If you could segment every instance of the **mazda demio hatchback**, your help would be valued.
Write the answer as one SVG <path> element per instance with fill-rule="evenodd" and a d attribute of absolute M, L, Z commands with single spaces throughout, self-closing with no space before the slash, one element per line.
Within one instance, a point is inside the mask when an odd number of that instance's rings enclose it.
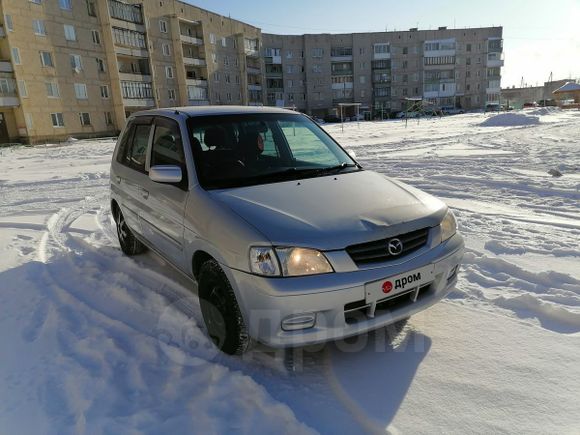
<path fill-rule="evenodd" d="M 452 213 L 442 201 L 387 176 L 365 169 L 309 117 L 292 111 L 272 108 L 219 106 L 175 108 L 140 112 L 131 116 L 118 141 L 111 166 L 111 205 L 121 248 L 129 256 L 151 249 L 197 282 L 201 310 L 208 334 L 221 351 L 232 354 L 245 352 L 252 339 L 274 347 L 307 345 L 356 335 L 403 320 L 441 300 L 455 285 L 464 245 Z"/>

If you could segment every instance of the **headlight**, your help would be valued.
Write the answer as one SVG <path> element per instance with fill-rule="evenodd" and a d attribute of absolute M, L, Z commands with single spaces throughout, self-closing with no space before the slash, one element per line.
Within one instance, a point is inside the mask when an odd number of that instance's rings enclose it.
<path fill-rule="evenodd" d="M 251 271 L 256 274 L 270 276 L 280 276 L 280 270 L 278 261 L 273 249 L 268 247 L 252 247 L 250 250 L 250 263 Z"/>
<path fill-rule="evenodd" d="M 276 251 L 280 259 L 282 270 L 284 276 L 296 276 L 320 274 L 334 272 L 325 255 L 319 251 L 313 249 L 301 248 L 295 247 L 297 248 L 277 248 Z"/>
<path fill-rule="evenodd" d="M 445 241 L 452 237 L 457 231 L 457 225 L 456 220 L 451 210 L 448 210 L 440 225 L 441 229 L 441 242 Z"/>

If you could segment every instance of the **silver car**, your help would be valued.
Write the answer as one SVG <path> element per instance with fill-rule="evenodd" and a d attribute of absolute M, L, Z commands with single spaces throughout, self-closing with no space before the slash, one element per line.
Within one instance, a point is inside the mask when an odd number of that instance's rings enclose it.
<path fill-rule="evenodd" d="M 454 215 L 442 201 L 403 183 L 364 168 L 309 117 L 295 112 L 273 108 L 220 106 L 167 109 L 140 112 L 131 116 L 117 143 L 111 165 L 111 209 L 116 222 L 121 249 L 130 256 L 150 248 L 197 282 L 201 309 L 209 336 L 222 351 L 232 354 L 245 352 L 252 339 L 274 347 L 307 345 L 356 335 L 403 320 L 441 300 L 454 287 L 464 248 L 462 237 L 457 233 Z"/>

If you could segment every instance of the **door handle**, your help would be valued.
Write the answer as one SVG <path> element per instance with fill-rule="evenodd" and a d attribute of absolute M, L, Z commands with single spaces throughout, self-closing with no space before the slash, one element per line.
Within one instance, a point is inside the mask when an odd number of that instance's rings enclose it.
<path fill-rule="evenodd" d="M 149 192 L 147 190 L 143 189 L 142 190 L 142 195 L 144 199 L 148 199 L 149 195 Z"/>

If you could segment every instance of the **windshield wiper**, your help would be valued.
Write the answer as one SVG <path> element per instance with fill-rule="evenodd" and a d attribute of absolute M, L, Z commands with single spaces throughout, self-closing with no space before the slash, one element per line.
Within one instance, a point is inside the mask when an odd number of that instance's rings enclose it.
<path fill-rule="evenodd" d="M 338 165 L 319 169 L 320 172 L 329 172 L 340 171 L 348 168 L 352 168 L 355 167 L 359 169 L 363 168 L 358 164 L 343 162 Z"/>

